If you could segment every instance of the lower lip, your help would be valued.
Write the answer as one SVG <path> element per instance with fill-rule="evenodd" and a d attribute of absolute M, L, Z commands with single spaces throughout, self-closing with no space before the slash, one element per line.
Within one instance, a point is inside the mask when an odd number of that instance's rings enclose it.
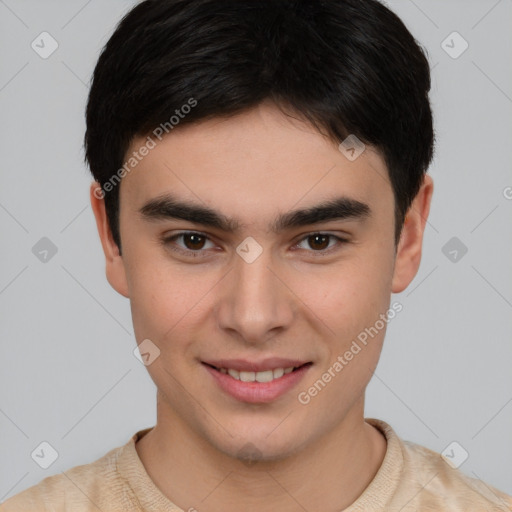
<path fill-rule="evenodd" d="M 213 377 L 223 391 L 238 400 L 249 403 L 267 403 L 277 399 L 295 386 L 304 376 L 312 364 L 305 365 L 281 377 L 270 382 L 263 383 L 255 382 L 244 382 L 233 378 L 227 374 L 224 374 L 205 364 L 203 365 Z"/>

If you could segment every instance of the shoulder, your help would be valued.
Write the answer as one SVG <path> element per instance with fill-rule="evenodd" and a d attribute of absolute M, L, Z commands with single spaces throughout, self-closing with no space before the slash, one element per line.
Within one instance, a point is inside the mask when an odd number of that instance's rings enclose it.
<path fill-rule="evenodd" d="M 404 463 L 400 483 L 398 495 L 409 500 L 403 512 L 411 510 L 437 510 L 454 511 L 479 511 L 499 512 L 512 510 L 512 498 L 501 491 L 477 478 L 470 477 L 457 468 L 453 467 L 438 453 L 423 446 L 409 441 L 401 440 Z"/>
<path fill-rule="evenodd" d="M 132 441 L 133 437 L 127 444 L 113 449 L 97 460 L 91 463 L 77 466 L 58 474 L 46 478 L 39 483 L 17 494 L 0 505 L 0 512 L 28 512 L 32 511 L 59 512 L 67 510 L 73 510 L 73 512 L 85 512 L 103 510 L 113 511 L 112 504 L 117 503 L 129 504 L 134 498 L 130 497 L 130 493 L 117 470 L 117 464 L 124 451 Z M 131 509 L 127 507 L 122 510 L 139 510 L 135 506 Z"/>
<path fill-rule="evenodd" d="M 512 497 L 477 478 L 472 478 L 450 464 L 442 455 L 424 446 L 400 438 L 389 424 L 380 419 L 366 418 L 366 422 L 380 430 L 387 442 L 387 450 L 382 464 L 373 480 L 358 501 L 348 510 L 353 511 L 387 510 L 385 512 L 432 512 L 436 511 L 451 512 L 512 512 Z"/>

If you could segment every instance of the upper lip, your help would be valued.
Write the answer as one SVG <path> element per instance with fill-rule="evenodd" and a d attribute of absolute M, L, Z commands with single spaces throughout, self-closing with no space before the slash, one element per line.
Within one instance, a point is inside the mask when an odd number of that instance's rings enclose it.
<path fill-rule="evenodd" d="M 213 366 L 219 369 L 221 368 L 238 370 L 239 371 L 250 371 L 257 372 L 279 368 L 299 367 L 310 362 L 306 360 L 288 359 L 276 357 L 270 357 L 272 358 L 267 358 L 260 361 L 249 361 L 245 359 L 229 359 L 211 360 L 203 361 L 203 363 Z"/>

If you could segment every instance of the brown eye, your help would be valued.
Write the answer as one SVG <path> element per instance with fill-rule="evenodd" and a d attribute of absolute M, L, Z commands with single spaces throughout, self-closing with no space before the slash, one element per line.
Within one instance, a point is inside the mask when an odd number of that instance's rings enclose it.
<path fill-rule="evenodd" d="M 191 233 L 189 234 L 182 234 L 184 244 L 187 249 L 194 250 L 199 250 L 203 248 L 205 244 L 206 238 L 202 236 L 195 233 Z"/>
<path fill-rule="evenodd" d="M 308 236 L 308 240 L 309 246 L 313 249 L 318 250 L 322 250 L 328 247 L 329 243 L 330 236 L 328 235 L 316 234 Z"/>
<path fill-rule="evenodd" d="M 207 249 L 211 249 L 215 247 L 214 243 L 210 240 L 208 236 L 204 234 L 195 232 L 183 232 L 169 236 L 163 236 L 161 240 L 163 245 L 167 248 L 188 257 L 206 257 L 208 253 Z"/>
<path fill-rule="evenodd" d="M 330 233 L 313 233 L 306 236 L 298 243 L 296 247 L 307 251 L 310 253 L 317 253 L 318 256 L 327 255 L 342 248 L 344 244 L 349 242 L 345 239 Z"/>

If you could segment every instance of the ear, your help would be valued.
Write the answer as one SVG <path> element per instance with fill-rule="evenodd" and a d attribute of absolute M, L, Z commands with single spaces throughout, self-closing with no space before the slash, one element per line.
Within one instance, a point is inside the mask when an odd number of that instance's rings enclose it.
<path fill-rule="evenodd" d="M 98 182 L 94 181 L 90 187 L 90 196 L 91 206 L 94 214 L 99 235 L 106 260 L 106 277 L 111 286 L 120 294 L 128 298 L 129 294 L 124 263 L 118 247 L 112 236 L 106 213 L 104 198 L 104 194 Z"/>
<path fill-rule="evenodd" d="M 425 174 L 423 183 L 418 193 L 412 203 L 407 213 L 402 230 L 395 259 L 395 264 L 392 282 L 392 292 L 397 293 L 402 292 L 410 284 L 417 272 L 421 261 L 423 236 L 426 223 L 429 214 L 431 201 L 433 190 L 433 181 L 430 175 Z"/>

